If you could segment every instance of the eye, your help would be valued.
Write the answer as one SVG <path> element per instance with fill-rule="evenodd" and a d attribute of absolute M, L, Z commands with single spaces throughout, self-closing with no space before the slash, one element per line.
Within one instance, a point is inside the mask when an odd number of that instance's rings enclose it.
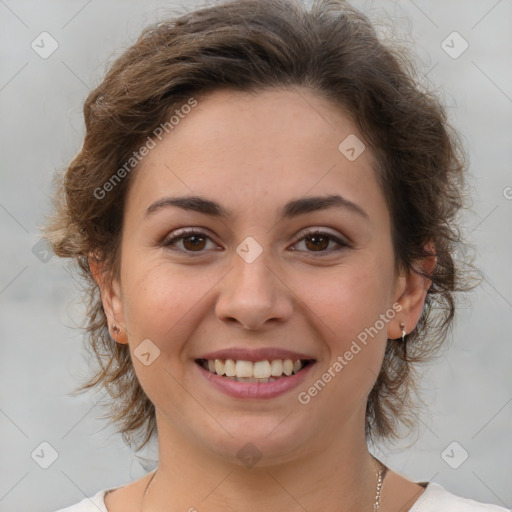
<path fill-rule="evenodd" d="M 166 237 L 162 243 L 163 246 L 172 250 L 184 252 L 193 252 L 198 253 L 205 252 L 205 250 L 219 249 L 218 245 L 215 244 L 205 232 L 192 228 L 190 229 L 185 229 L 172 233 L 167 237 Z"/>
<path fill-rule="evenodd" d="M 291 250 L 299 250 L 311 253 L 313 252 L 327 254 L 338 251 L 345 247 L 349 247 L 349 244 L 337 236 L 331 233 L 319 230 L 313 230 L 303 234 L 302 238 L 292 246 Z"/>

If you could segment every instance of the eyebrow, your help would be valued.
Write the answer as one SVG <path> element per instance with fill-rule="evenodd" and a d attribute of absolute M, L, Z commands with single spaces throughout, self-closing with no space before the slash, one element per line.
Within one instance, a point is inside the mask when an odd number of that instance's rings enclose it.
<path fill-rule="evenodd" d="M 357 204 L 339 195 L 329 195 L 327 196 L 321 196 L 307 197 L 291 201 L 284 206 L 283 211 L 283 216 L 288 218 L 300 215 L 333 207 L 342 208 L 346 209 L 363 217 L 369 219 L 368 214 Z"/>
<path fill-rule="evenodd" d="M 186 210 L 194 211 L 215 217 L 229 217 L 229 212 L 219 204 L 213 201 L 197 196 L 187 196 L 183 197 L 165 197 L 158 200 L 151 204 L 146 211 L 147 216 L 167 207 L 177 207 Z"/>
<path fill-rule="evenodd" d="M 327 196 L 320 196 L 306 197 L 288 202 L 282 209 L 282 217 L 289 218 L 334 207 L 343 208 L 357 214 L 366 219 L 369 219 L 368 214 L 357 204 L 339 195 L 329 195 Z M 185 196 L 183 197 L 165 197 L 156 201 L 149 206 L 146 212 L 146 216 L 154 213 L 166 207 L 175 207 L 200 213 L 219 218 L 228 218 L 232 213 L 216 202 L 199 196 Z"/>

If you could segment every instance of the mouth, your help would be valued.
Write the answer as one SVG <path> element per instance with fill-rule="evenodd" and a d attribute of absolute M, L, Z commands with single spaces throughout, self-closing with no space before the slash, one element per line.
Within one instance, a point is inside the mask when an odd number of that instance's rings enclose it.
<path fill-rule="evenodd" d="M 225 359 L 217 359 L 196 359 L 195 362 L 205 370 L 213 374 L 235 382 L 262 383 L 269 383 L 279 380 L 286 379 L 299 373 L 315 361 L 312 359 L 270 359 L 256 361 Z"/>

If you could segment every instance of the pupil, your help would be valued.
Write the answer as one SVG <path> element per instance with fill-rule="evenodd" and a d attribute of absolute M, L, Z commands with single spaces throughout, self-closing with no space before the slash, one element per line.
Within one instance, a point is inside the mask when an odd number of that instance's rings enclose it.
<path fill-rule="evenodd" d="M 326 237 L 322 235 L 311 235 L 306 238 L 306 245 L 309 249 L 318 250 L 318 249 L 322 250 L 327 248 L 329 243 L 329 239 Z M 312 243 L 311 247 L 308 245 L 308 241 Z"/>
<path fill-rule="evenodd" d="M 196 250 L 204 248 L 205 238 L 201 236 L 193 235 L 190 236 L 185 238 L 183 241 L 185 248 L 189 250 Z"/>

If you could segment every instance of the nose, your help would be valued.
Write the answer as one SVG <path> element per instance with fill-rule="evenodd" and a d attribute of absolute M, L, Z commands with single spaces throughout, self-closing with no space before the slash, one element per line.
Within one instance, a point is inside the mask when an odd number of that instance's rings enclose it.
<path fill-rule="evenodd" d="M 217 318 L 225 322 L 250 330 L 257 330 L 283 323 L 293 314 L 293 294 L 287 286 L 267 264 L 261 255 L 256 261 L 249 263 L 235 255 L 234 267 L 220 283 L 221 287 L 215 309 Z"/>

